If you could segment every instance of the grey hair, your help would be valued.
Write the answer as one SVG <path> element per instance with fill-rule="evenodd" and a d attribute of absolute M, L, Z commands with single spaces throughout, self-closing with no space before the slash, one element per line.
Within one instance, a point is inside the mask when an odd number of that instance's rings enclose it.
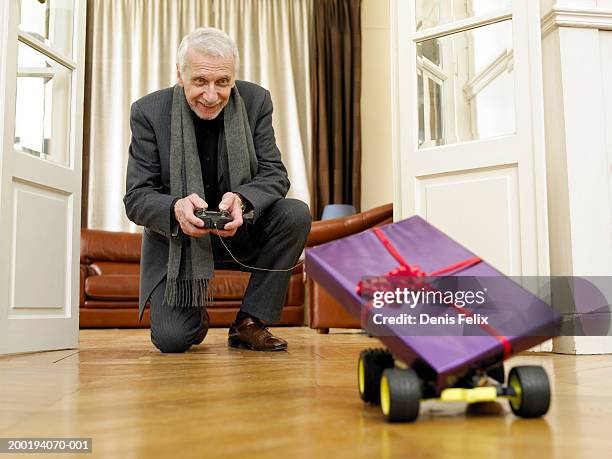
<path fill-rule="evenodd" d="M 189 48 L 205 56 L 212 56 L 226 58 L 232 58 L 234 66 L 234 75 L 238 72 L 240 61 L 238 50 L 234 40 L 228 35 L 220 29 L 209 27 L 202 27 L 196 29 L 184 37 L 179 46 L 177 56 L 177 63 L 181 72 L 184 73 L 186 65 L 186 55 Z"/>

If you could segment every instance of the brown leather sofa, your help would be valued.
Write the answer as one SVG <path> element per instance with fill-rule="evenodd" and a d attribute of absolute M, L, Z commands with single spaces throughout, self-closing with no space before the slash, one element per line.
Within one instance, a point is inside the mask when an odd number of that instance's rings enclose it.
<path fill-rule="evenodd" d="M 306 246 L 314 246 L 346 236 L 360 232 L 367 229 L 392 222 L 393 216 L 393 208 L 391 203 L 361 213 L 346 217 L 330 220 L 315 222 Z M 360 321 L 350 316 L 338 302 L 322 287 L 312 280 L 307 280 L 309 312 L 309 327 L 316 329 L 320 333 L 328 333 L 330 328 L 361 328 Z M 315 224 L 318 226 L 315 231 Z"/>
<path fill-rule="evenodd" d="M 142 322 L 138 324 L 139 268 L 141 244 L 141 234 L 81 229 L 80 279 L 80 328 L 119 328 L 150 327 L 149 307 L 145 309 Z M 224 270 L 217 270 L 213 282 L 213 303 L 208 307 L 212 326 L 228 326 L 233 321 L 240 306 L 249 278 L 249 273 Z M 304 296 L 303 269 L 301 265 L 293 271 L 281 318 L 278 324 L 289 325 L 302 325 L 304 321 Z"/>
<path fill-rule="evenodd" d="M 80 277 L 80 328 L 126 328 L 150 326 L 149 309 L 145 310 L 142 322 L 138 323 L 139 266 L 140 258 L 141 234 L 81 229 Z M 233 320 L 240 306 L 248 282 L 249 274 L 237 271 L 217 270 L 213 282 L 213 302 L 209 308 L 212 326 L 228 326 Z M 306 246 L 318 245 L 392 220 L 392 205 L 388 204 L 356 215 L 332 220 L 314 222 Z M 330 327 L 359 328 L 359 324 L 347 315 L 339 304 L 314 282 L 308 279 L 310 327 L 325 331 Z M 301 265 L 293 270 L 279 325 L 302 325 L 304 321 L 305 288 L 303 267 Z"/>

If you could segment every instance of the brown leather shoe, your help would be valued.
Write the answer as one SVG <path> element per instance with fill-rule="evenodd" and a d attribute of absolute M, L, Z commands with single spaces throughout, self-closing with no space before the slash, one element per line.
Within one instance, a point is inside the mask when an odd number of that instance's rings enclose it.
<path fill-rule="evenodd" d="M 244 348 L 259 351 L 275 351 L 286 350 L 288 343 L 284 339 L 277 337 L 270 333 L 268 329 L 260 322 L 250 317 L 247 317 L 237 324 L 233 324 L 229 329 L 228 342 L 229 346 L 237 348 Z"/>
<path fill-rule="evenodd" d="M 209 328 L 210 322 L 210 317 L 207 311 L 206 307 L 203 308 L 202 321 L 202 327 L 195 339 L 194 344 L 195 345 L 201 344 L 206 336 Z"/>

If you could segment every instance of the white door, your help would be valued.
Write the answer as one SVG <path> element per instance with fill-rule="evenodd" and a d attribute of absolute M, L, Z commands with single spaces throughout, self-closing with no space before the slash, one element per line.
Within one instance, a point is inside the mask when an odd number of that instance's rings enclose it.
<path fill-rule="evenodd" d="M 3 125 L 0 138 L 0 354 L 76 347 L 78 343 L 79 265 L 82 120 L 85 29 L 85 0 L 11 0 L 0 5 L 1 62 L 0 75 L 1 88 L 0 112 Z"/>
<path fill-rule="evenodd" d="M 546 187 L 540 42 L 539 6 L 537 0 L 396 0 L 393 4 L 393 74 L 394 125 L 395 201 L 396 219 L 418 214 L 508 275 L 547 275 L 549 271 L 547 224 Z"/>

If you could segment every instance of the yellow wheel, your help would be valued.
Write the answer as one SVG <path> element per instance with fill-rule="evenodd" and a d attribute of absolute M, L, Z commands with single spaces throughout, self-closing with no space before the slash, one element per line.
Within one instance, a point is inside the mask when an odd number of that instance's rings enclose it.
<path fill-rule="evenodd" d="M 390 407 L 390 401 L 389 384 L 387 375 L 383 375 L 381 378 L 380 393 L 381 409 L 385 417 L 389 417 Z"/>
<path fill-rule="evenodd" d="M 381 409 L 383 414 L 389 422 L 411 422 L 417 419 L 419 411 L 421 395 L 421 383 L 416 373 L 411 369 L 390 368 L 384 371 L 380 383 L 380 395 Z"/>
<path fill-rule="evenodd" d="M 543 416 L 549 410 L 551 396 L 549 379 L 544 369 L 538 366 L 520 366 L 512 369 L 509 374 L 508 381 L 509 386 L 514 390 L 514 394 L 509 400 L 511 408 L 515 415 L 526 418 Z"/>
<path fill-rule="evenodd" d="M 361 395 L 365 393 L 365 366 L 363 361 L 364 360 L 360 358 L 358 364 L 358 386 L 360 395 Z"/>
<path fill-rule="evenodd" d="M 385 369 L 394 367 L 394 361 L 392 356 L 388 351 L 381 349 L 369 349 L 361 352 L 358 361 L 358 387 L 360 396 L 365 402 L 376 405 L 380 402 L 380 379 L 382 374 Z"/>

